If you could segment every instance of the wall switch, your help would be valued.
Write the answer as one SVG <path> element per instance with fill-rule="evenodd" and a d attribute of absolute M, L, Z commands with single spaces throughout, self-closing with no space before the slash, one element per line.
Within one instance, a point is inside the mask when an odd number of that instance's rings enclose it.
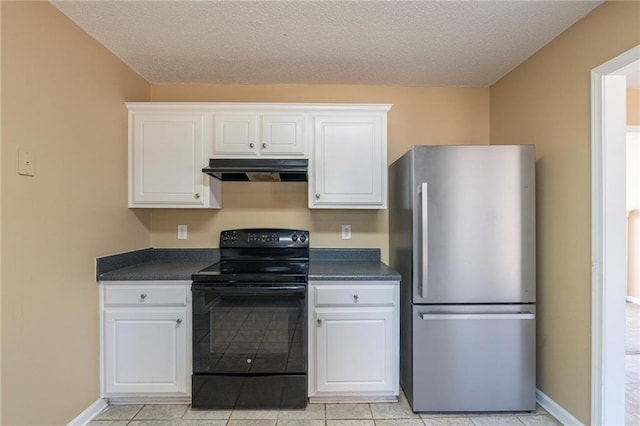
<path fill-rule="evenodd" d="M 342 225 L 342 239 L 346 240 L 351 239 L 351 225 Z"/>
<path fill-rule="evenodd" d="M 188 233 L 187 232 L 187 225 L 178 225 L 177 234 L 177 239 L 182 240 L 187 240 Z"/>
<path fill-rule="evenodd" d="M 33 151 L 19 150 L 18 153 L 18 174 L 28 176 L 35 176 L 35 155 Z"/>

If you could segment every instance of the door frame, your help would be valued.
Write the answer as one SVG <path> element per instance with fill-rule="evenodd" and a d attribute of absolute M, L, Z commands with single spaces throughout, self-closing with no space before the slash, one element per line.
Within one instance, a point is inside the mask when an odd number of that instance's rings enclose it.
<path fill-rule="evenodd" d="M 591 424 L 624 424 L 624 362 L 620 363 L 620 359 L 624 359 L 624 308 L 626 281 L 626 209 L 625 205 L 626 167 L 625 161 L 626 131 L 626 75 L 638 67 L 640 59 L 640 44 L 591 70 L 591 128 L 592 262 L 592 336 L 591 355 L 592 359 L 591 380 Z M 620 137 L 625 143 L 615 143 Z M 622 85 L 625 92 L 620 95 Z"/>

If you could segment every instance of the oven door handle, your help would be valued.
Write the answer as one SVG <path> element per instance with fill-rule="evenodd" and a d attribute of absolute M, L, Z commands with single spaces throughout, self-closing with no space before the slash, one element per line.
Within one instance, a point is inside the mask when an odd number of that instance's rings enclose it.
<path fill-rule="evenodd" d="M 222 295 L 239 295 L 262 294 L 285 293 L 297 293 L 306 291 L 306 285 L 288 285 L 266 286 L 241 286 L 243 287 L 205 284 L 197 284 L 193 283 L 193 288 L 203 292 L 212 291 Z"/>

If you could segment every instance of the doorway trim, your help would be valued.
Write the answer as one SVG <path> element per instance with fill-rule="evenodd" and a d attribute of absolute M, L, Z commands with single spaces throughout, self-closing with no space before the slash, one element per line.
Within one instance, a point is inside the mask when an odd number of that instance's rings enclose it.
<path fill-rule="evenodd" d="M 616 221 L 616 213 L 625 212 L 625 167 L 617 163 L 625 158 L 622 144 L 604 143 L 616 137 L 619 132 L 626 132 L 626 104 L 620 112 L 620 100 L 611 94 L 619 93 L 622 82 L 626 93 L 626 76 L 640 60 L 640 44 L 591 70 L 591 126 L 592 266 L 592 337 L 591 354 L 592 358 L 591 377 L 591 424 L 624 424 L 624 362 L 621 367 L 618 356 L 624 357 L 624 310 L 617 306 L 617 302 L 623 303 L 626 271 L 626 215 L 622 215 L 622 220 Z"/>

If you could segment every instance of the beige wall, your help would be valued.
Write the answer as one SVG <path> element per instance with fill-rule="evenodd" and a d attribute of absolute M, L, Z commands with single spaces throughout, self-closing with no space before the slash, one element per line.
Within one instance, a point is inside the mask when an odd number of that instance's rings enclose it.
<path fill-rule="evenodd" d="M 99 398 L 99 336 L 98 287 L 95 281 L 94 260 L 97 256 L 149 246 L 148 212 L 131 212 L 126 207 L 127 194 L 126 101 L 147 101 L 151 86 L 46 2 L 2 2 L 2 193 L 1 206 L 2 228 L 2 298 L 1 315 L 2 337 L 2 424 L 66 424 Z M 19 149 L 33 150 L 36 156 L 36 177 L 17 175 L 17 153 Z"/>
<path fill-rule="evenodd" d="M 633 89 L 627 89 L 627 125 L 631 125 L 640 126 L 640 89 L 635 88 Z"/>
<path fill-rule="evenodd" d="M 596 9 L 491 87 L 491 142 L 496 144 L 511 143 L 531 143 L 536 145 L 537 157 L 538 353 L 538 388 L 587 425 L 590 417 L 591 343 L 591 312 L 590 121 L 590 70 L 640 43 L 640 2 L 619 2 L 609 1 Z"/>
<path fill-rule="evenodd" d="M 221 85 L 157 85 L 152 87 L 152 101 L 226 102 L 317 102 L 340 103 L 388 103 L 394 105 L 388 115 L 388 163 L 393 162 L 413 145 L 436 144 L 489 144 L 489 88 L 392 87 L 323 85 L 319 86 L 291 85 Z M 383 260 L 388 260 L 388 228 L 386 211 L 342 210 L 308 210 L 307 205 L 307 183 L 223 183 L 223 209 L 219 211 L 157 210 L 152 212 L 152 243 L 154 247 L 203 246 L 216 246 L 220 229 L 251 226 L 287 226 L 308 229 L 312 232 L 312 247 L 378 247 L 382 249 Z M 177 224 L 187 224 L 189 228 L 189 240 L 183 242 L 176 239 Z M 352 224 L 353 239 L 348 241 L 340 238 L 340 224 Z"/>

